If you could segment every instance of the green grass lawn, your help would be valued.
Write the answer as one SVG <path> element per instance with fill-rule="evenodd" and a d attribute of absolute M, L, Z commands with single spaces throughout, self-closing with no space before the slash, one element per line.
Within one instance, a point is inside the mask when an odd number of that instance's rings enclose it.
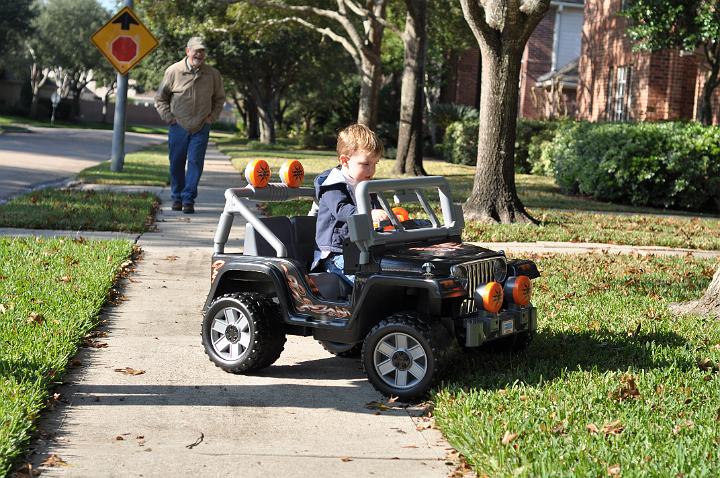
<path fill-rule="evenodd" d="M 110 168 L 111 164 L 109 160 L 83 170 L 78 175 L 78 179 L 85 183 L 102 184 L 124 184 L 148 186 L 165 186 L 169 184 L 169 163 L 167 149 L 167 144 L 163 144 L 149 147 L 140 151 L 128 154 L 125 157 L 122 172 L 113 172 Z"/>
<path fill-rule="evenodd" d="M 98 315 L 121 268 L 131 255 L 134 246 L 128 241 L 95 241 L 80 239 L 0 238 L 0 476 L 7 476 L 14 459 L 19 457 L 30 438 L 35 420 L 51 399 L 49 391 L 62 380 L 70 359 L 86 335 L 97 323 Z"/>
<path fill-rule="evenodd" d="M 159 205 L 159 200 L 155 195 L 147 193 L 135 193 L 131 194 L 111 192 L 45 189 L 24 194 L 0 206 L 0 227 L 12 227 L 38 229 L 50 229 L 83 231 L 87 230 L 98 231 L 144 232 L 153 223 L 155 211 Z"/>
<path fill-rule="evenodd" d="M 535 281 L 535 303 L 538 308 L 539 334 L 524 356 L 513 357 L 486 353 L 473 356 L 459 355 L 447 383 L 434 395 L 436 423 L 452 445 L 465 456 L 479 476 L 624 476 L 698 476 L 720 476 L 720 325 L 719 319 L 671 316 L 667 304 L 700 297 L 718 263 L 677 258 L 595 255 L 536 257 L 543 276 Z"/>
<path fill-rule="evenodd" d="M 668 211 L 613 204 L 562 194 L 551 177 L 517 174 L 516 181 L 519 196 L 531 214 L 541 221 L 541 227 L 525 225 L 491 225 L 468 220 L 463 237 L 468 241 L 554 241 L 610 243 L 642 246 L 649 245 L 720 250 L 720 218 L 694 215 L 678 211 Z M 267 150 L 249 149 L 243 140 L 228 139 L 219 142 L 220 149 L 233 158 L 233 163 L 241 172 L 251 159 L 260 158 L 267 160 L 274 174 L 273 181 L 279 181 L 277 173 L 286 159 L 300 159 L 306 170 L 304 185 L 311 186 L 313 178 L 320 172 L 336 165 L 335 153 L 331 151 L 317 151 L 278 147 Z M 436 160 L 429 160 L 424 162 L 428 174 L 445 176 L 451 185 L 455 202 L 463 202 L 471 191 L 475 168 Z M 271 215 L 289 215 L 306 214 L 311 204 L 306 199 L 280 203 L 267 203 L 267 213 Z M 376 178 L 392 178 L 393 159 L 383 159 L 378 166 Z"/>

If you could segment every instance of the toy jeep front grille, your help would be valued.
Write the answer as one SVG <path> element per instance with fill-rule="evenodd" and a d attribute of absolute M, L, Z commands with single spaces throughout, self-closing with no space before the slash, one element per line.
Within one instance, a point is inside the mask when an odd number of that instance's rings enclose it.
<path fill-rule="evenodd" d="M 461 314 L 464 315 L 474 312 L 476 308 L 473 296 L 473 292 L 479 285 L 494 280 L 494 259 L 482 259 L 484 260 L 473 261 L 460 264 L 454 267 L 452 273 L 457 278 L 466 281 L 466 288 L 468 292 L 468 298 L 464 300 L 461 306 Z"/>

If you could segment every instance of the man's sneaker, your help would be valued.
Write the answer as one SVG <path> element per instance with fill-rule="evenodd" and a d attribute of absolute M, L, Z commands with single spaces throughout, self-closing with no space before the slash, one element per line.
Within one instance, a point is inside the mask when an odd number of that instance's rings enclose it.
<path fill-rule="evenodd" d="M 183 208 L 182 203 L 178 201 L 174 201 L 171 207 L 171 209 L 174 211 L 181 211 Z"/>
<path fill-rule="evenodd" d="M 186 204 L 182 206 L 182 209 L 183 213 L 188 214 L 192 214 L 195 212 L 194 205 L 192 204 Z"/>

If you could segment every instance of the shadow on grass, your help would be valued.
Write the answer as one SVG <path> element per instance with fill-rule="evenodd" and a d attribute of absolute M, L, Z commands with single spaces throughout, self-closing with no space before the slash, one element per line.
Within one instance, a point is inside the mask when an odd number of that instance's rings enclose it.
<path fill-rule="evenodd" d="M 465 353 L 459 353 L 454 356 L 451 371 L 446 377 L 446 381 L 456 386 L 469 386 L 491 390 L 501 389 L 517 381 L 530 385 L 535 385 L 556 379 L 565 373 L 574 371 L 621 372 L 631 369 L 658 369 L 672 366 L 681 370 L 697 369 L 697 364 L 679 354 L 673 354 L 671 360 L 654 358 L 653 348 L 683 348 L 687 342 L 684 338 L 672 332 L 647 333 L 635 336 L 611 333 L 596 333 L 588 332 L 570 333 L 547 332 L 538 334 L 526 352 L 515 355 L 492 351 L 489 347 Z"/>

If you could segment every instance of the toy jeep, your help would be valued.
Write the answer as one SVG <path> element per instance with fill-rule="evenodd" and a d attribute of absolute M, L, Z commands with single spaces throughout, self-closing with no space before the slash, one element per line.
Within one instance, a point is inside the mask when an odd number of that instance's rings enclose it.
<path fill-rule="evenodd" d="M 211 271 L 211 288 L 203 311 L 202 340 L 210 360 L 227 372 L 246 373 L 270 366 L 281 355 L 287 334 L 314 337 L 334 354 L 347 355 L 362 351 L 362 363 L 370 383 L 381 392 L 407 400 L 423 394 L 441 371 L 446 354 L 455 342 L 467 350 L 494 341 L 506 349 L 518 350 L 528 346 L 536 330 L 536 310 L 531 303 L 531 279 L 540 276 L 535 264 L 528 260 L 507 260 L 503 252 L 497 252 L 460 241 L 464 223 L 461 208 L 453 203 L 447 181 L 441 177 L 365 181 L 356 188 L 357 212 L 348 223 L 351 239 L 344 244 L 345 273 L 356 276 L 353 289 L 334 273 L 309 271 L 315 246 L 315 216 L 259 218 L 244 202 L 242 198 L 265 202 L 300 197 L 314 198 L 314 189 L 270 184 L 263 188 L 248 187 L 227 190 L 225 207 L 216 232 Z M 239 213 L 247 221 L 243 254 L 224 252 L 234 218 Z M 391 211 L 389 198 L 415 209 L 427 219 L 409 219 L 401 222 Z M 377 228 L 371 220 L 371 193 L 390 217 L 391 227 Z M 427 199 L 430 192 L 439 203 L 439 209 Z"/>

